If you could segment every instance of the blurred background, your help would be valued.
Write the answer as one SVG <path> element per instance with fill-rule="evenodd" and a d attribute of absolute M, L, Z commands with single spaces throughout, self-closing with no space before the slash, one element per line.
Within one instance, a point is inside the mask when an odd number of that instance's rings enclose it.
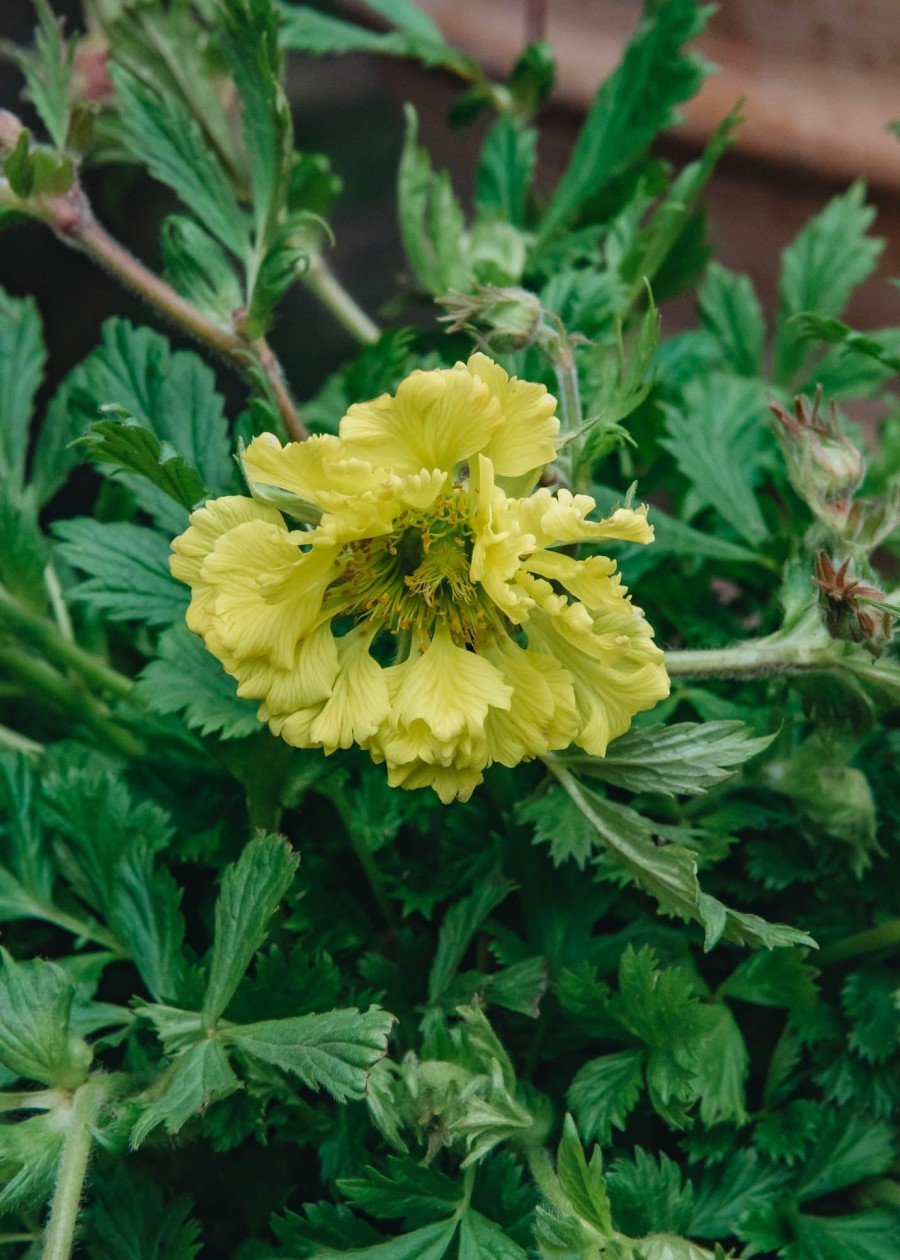
<path fill-rule="evenodd" d="M 884 279 L 900 273 L 900 141 L 886 127 L 900 115 L 900 11 L 897 0 L 722 0 L 697 48 L 719 68 L 662 146 L 662 154 L 679 168 L 691 160 L 738 98 L 745 97 L 745 123 L 705 193 L 713 247 L 722 264 L 751 276 L 768 311 L 775 309 L 779 253 L 813 213 L 855 178 L 865 179 L 878 212 L 876 231 L 888 241 L 877 276 L 861 289 L 847 317 L 863 329 L 900 323 L 900 293 Z M 289 83 L 299 147 L 328 154 L 344 185 L 331 220 L 336 239 L 329 258 L 345 284 L 371 315 L 385 319 L 384 303 L 396 292 L 404 267 L 395 220 L 394 184 L 402 137 L 402 103 L 411 99 L 420 113 L 422 137 L 437 166 L 447 166 L 464 204 L 471 194 L 476 155 L 485 122 L 454 130 L 447 127 L 447 111 L 461 89 L 454 79 L 400 60 L 359 54 L 317 59 L 291 57 Z M 475 55 L 496 77 L 505 77 L 527 39 L 545 35 L 558 58 L 557 88 L 543 115 L 538 188 L 550 189 L 563 168 L 587 105 L 641 16 L 640 0 L 420 0 L 452 42 Z M 138 320 L 150 318 L 144 307 L 38 226 L 28 225 L 0 235 L 0 283 L 15 293 L 35 292 L 45 318 L 54 380 L 92 348 L 101 319 L 116 312 Z M 272 339 L 301 398 L 308 396 L 354 347 L 349 338 L 299 286 L 287 301 Z M 157 233 L 160 220 L 173 207 L 166 192 L 125 168 L 106 173 L 91 185 L 98 211 L 112 231 L 152 266 L 158 263 Z M 29 43 L 35 18 L 29 0 L 0 0 L 0 40 Z M 19 102 L 20 76 L 7 55 L 0 64 L 0 106 L 28 115 Z M 685 298 L 664 308 L 664 336 L 693 324 L 693 310 Z M 315 6 L 370 21 L 372 12 L 356 0 L 334 0 Z M 54 8 L 75 31 L 82 20 L 79 0 L 55 0 Z M 61 286 L 67 301 L 54 300 Z"/>

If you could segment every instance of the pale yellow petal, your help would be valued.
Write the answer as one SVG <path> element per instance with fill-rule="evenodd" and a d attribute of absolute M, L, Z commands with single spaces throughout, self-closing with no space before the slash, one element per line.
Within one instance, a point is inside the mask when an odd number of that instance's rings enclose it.
<path fill-rule="evenodd" d="M 616 572 L 616 561 L 602 556 L 592 556 L 580 561 L 559 551 L 539 550 L 528 557 L 524 564 L 531 573 L 556 581 L 562 585 L 589 610 L 595 610 L 610 605 L 617 605 L 625 593 L 620 577 Z"/>
<path fill-rule="evenodd" d="M 509 376 L 501 366 L 482 353 L 471 355 L 465 366 L 468 371 L 486 384 L 499 405 L 503 419 L 482 449 L 484 454 L 492 460 L 498 478 L 518 477 L 539 469 L 556 459 L 556 438 L 560 424 L 556 416 L 556 400 L 543 385 L 520 380 Z"/>
<path fill-rule="evenodd" d="M 327 621 L 297 643 L 291 665 L 286 668 L 273 665 L 267 657 L 243 658 L 235 662 L 233 672 L 239 681 L 238 696 L 264 700 L 268 717 L 282 715 L 326 701 L 330 695 L 339 667 L 338 650 L 330 625 Z"/>
<path fill-rule="evenodd" d="M 647 544 L 653 540 L 653 531 L 647 520 L 647 505 L 641 505 L 637 509 L 619 508 L 610 516 L 599 521 L 590 521 L 586 519 L 596 506 L 595 500 L 588 495 L 576 494 L 562 487 L 554 493 L 544 486 L 527 498 L 518 500 L 522 529 L 534 534 L 538 546 L 598 539 L 607 539 Z"/>
<path fill-rule="evenodd" d="M 442 766 L 418 761 L 403 765 L 388 765 L 388 781 L 391 786 L 412 790 L 430 786 L 445 805 L 457 801 L 464 802 L 469 800 L 474 790 L 483 780 L 482 771 L 470 767 Z"/>
<path fill-rule="evenodd" d="M 400 385 L 395 396 L 383 395 L 371 401 L 352 405 L 340 424 L 340 435 L 348 452 L 362 459 L 368 459 L 398 472 L 418 472 L 435 468 L 449 472 L 483 448 L 504 419 L 500 406 L 487 385 L 461 367 L 412 372 Z"/>
<path fill-rule="evenodd" d="M 579 728 L 572 678 L 564 668 L 548 656 L 525 650 L 510 640 L 485 648 L 483 654 L 496 665 L 513 689 L 510 711 L 506 712 L 491 708 L 485 726 L 490 760 L 511 767 L 569 744 Z"/>
<path fill-rule="evenodd" d="M 521 559 L 536 547 L 534 536 L 523 533 L 515 509 L 517 501 L 509 501 L 501 489 L 495 486 L 493 464 L 481 454 L 474 468 L 477 472 L 477 507 L 473 523 L 475 535 L 470 570 L 472 580 L 479 582 L 492 600 L 511 622 L 519 625 L 526 617 L 532 601 L 513 580 L 518 572 Z"/>
<path fill-rule="evenodd" d="M 310 729 L 310 738 L 328 753 L 357 744 L 364 746 L 388 715 L 390 704 L 385 672 L 368 652 L 374 633 L 365 627 L 351 631 L 338 641 L 340 667 L 330 696 Z"/>

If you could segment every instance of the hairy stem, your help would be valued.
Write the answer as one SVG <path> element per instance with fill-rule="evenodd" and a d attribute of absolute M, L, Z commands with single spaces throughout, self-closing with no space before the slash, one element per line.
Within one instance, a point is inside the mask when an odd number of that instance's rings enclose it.
<path fill-rule="evenodd" d="M 900 919 L 892 919 L 869 929 L 857 933 L 822 950 L 817 959 L 817 963 L 827 965 L 863 956 L 900 945 Z"/>
<path fill-rule="evenodd" d="M 58 1168 L 50 1215 L 44 1238 L 42 1260 L 69 1260 L 74 1245 L 77 1222 L 92 1145 L 92 1132 L 103 1097 L 102 1087 L 95 1081 L 89 1081 L 77 1088 L 72 1097 L 67 1131 Z"/>
<path fill-rule="evenodd" d="M 300 278 L 346 330 L 362 344 L 371 344 L 378 340 L 381 330 L 345 289 L 321 255 L 316 254 L 311 259 L 307 269 Z"/>
<path fill-rule="evenodd" d="M 720 677 L 761 676 L 841 666 L 844 662 L 836 652 L 836 642 L 759 640 L 747 642 L 725 648 L 666 651 L 665 666 L 671 677 Z"/>
<path fill-rule="evenodd" d="M 251 343 L 237 331 L 223 327 L 207 317 L 133 255 L 105 229 L 95 216 L 83 189 L 76 183 L 65 196 L 34 204 L 15 195 L 6 180 L 0 180 L 0 204 L 40 219 L 46 223 L 63 242 L 83 252 L 142 297 L 176 325 L 247 374 L 258 368 L 266 379 L 288 436 L 293 440 L 302 441 L 308 434 L 286 384 L 281 368 L 264 339 Z"/>

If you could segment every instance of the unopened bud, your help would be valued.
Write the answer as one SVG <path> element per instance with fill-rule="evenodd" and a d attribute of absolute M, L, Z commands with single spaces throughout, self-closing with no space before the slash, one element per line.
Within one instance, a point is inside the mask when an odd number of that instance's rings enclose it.
<path fill-rule="evenodd" d="M 448 312 L 440 321 L 447 323 L 449 332 L 466 331 L 480 337 L 483 343 L 502 353 L 524 348 L 533 342 L 542 318 L 543 312 L 538 296 L 519 287 L 478 286 L 473 293 L 463 293 L 453 290 L 439 302 Z"/>
<path fill-rule="evenodd" d="M 893 619 L 890 612 L 877 606 L 885 599 L 884 592 L 875 587 L 849 577 L 850 558 L 846 559 L 837 570 L 825 552 L 820 552 L 816 559 L 816 574 L 814 581 L 820 592 L 820 605 L 827 630 L 832 638 L 861 644 L 876 657 L 880 656 L 893 637 Z"/>
<path fill-rule="evenodd" d="M 812 403 L 805 397 L 795 397 L 793 416 L 778 404 L 770 402 L 770 409 L 777 422 L 775 432 L 785 456 L 791 481 L 800 496 L 806 500 L 816 515 L 838 533 L 842 533 L 851 509 L 853 496 L 865 476 L 865 461 L 862 453 L 850 440 L 841 427 L 833 401 L 823 417 L 821 410 L 821 386 Z"/>
<path fill-rule="evenodd" d="M 13 152 L 17 145 L 19 138 L 25 129 L 23 124 L 17 116 L 6 110 L 0 110 L 0 158 L 4 158 Z"/>

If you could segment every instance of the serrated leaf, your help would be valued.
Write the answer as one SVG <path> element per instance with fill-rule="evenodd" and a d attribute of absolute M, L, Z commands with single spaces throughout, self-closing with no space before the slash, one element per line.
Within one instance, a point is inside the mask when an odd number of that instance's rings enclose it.
<path fill-rule="evenodd" d="M 900 1230 L 900 1213 L 896 1209 L 877 1208 L 838 1216 L 816 1216 L 799 1214 L 794 1223 L 794 1243 L 782 1253 L 789 1260 L 854 1260 L 895 1260 L 898 1234 Z"/>
<path fill-rule="evenodd" d="M 385 1055 L 394 1017 L 376 1006 L 363 1013 L 353 1008 L 294 1018 L 267 1021 L 228 1028 L 222 1036 L 248 1056 L 297 1076 L 308 1087 L 314 1089 L 324 1088 L 340 1101 L 365 1097 L 368 1074 L 374 1064 Z"/>
<path fill-rule="evenodd" d="M 755 756 L 769 746 L 775 735 L 757 736 L 744 723 L 735 721 L 704 722 L 666 725 L 652 725 L 633 729 L 611 742 L 603 759 L 578 754 L 563 758 L 569 765 L 576 766 L 584 773 L 635 793 L 653 792 L 671 796 L 700 793 L 732 776 L 735 767 Z"/>
<path fill-rule="evenodd" d="M 579 1128 L 587 1141 L 595 1140 L 605 1145 L 611 1141 L 613 1127 L 624 1129 L 628 1115 L 638 1102 L 643 1082 L 644 1050 L 638 1049 L 602 1056 L 586 1063 L 576 1074 L 566 1095 L 567 1103 L 577 1117 Z"/>
<path fill-rule="evenodd" d="M 748 1120 L 745 1087 L 749 1072 L 750 1056 L 741 1030 L 729 1009 L 720 1003 L 709 1008 L 713 1015 L 705 1038 L 698 1044 L 696 1052 L 697 1058 L 694 1086 L 699 1096 L 700 1119 L 707 1128 L 720 1123 L 731 1123 L 737 1126 L 743 1125 Z"/>
<path fill-rule="evenodd" d="M 106 523 L 83 517 L 55 522 L 54 532 L 61 541 L 58 550 L 64 560 L 88 576 L 68 592 L 70 597 L 84 602 L 112 621 L 137 621 L 156 626 L 166 626 L 183 619 L 188 603 L 188 591 L 169 574 L 169 544 L 163 535 L 145 527 L 123 522 Z"/>
<path fill-rule="evenodd" d="M 226 868 L 222 876 L 215 912 L 215 935 L 203 1008 L 204 1027 L 212 1027 L 225 1011 L 252 959 L 266 938 L 268 923 L 291 885 L 300 859 L 282 835 L 269 835 L 255 838 L 246 846 L 237 862 Z"/>
<path fill-rule="evenodd" d="M 5 624 L 8 617 L 13 634 L 19 628 L 15 614 L 20 603 L 41 614 L 46 612 L 48 597 L 45 573 L 49 557 L 49 545 L 40 528 L 38 502 L 32 486 L 23 489 L 14 476 L 0 480 L 0 605 L 0 624 Z M 8 610 L 4 618 L 4 607 L 8 600 Z"/>
<path fill-rule="evenodd" d="M 205 140 L 198 124 L 175 95 L 157 93 L 123 65 L 111 64 L 109 73 L 115 88 L 122 137 L 137 160 L 146 166 L 153 177 L 169 186 L 226 248 L 241 260 L 247 256 L 250 246 L 245 218 L 223 169 Z"/>
<path fill-rule="evenodd" d="M 788 1178 L 784 1170 L 763 1160 L 752 1150 L 738 1149 L 724 1160 L 708 1167 L 694 1180 L 696 1197 L 688 1234 L 708 1239 L 733 1235 L 735 1226 L 748 1212 L 769 1202 L 775 1197 L 783 1195 Z"/>
<path fill-rule="evenodd" d="M 282 23 L 280 41 L 284 48 L 324 55 L 348 52 L 375 52 L 392 56 L 415 58 L 427 66 L 440 66 L 469 78 L 480 78 L 479 67 L 470 57 L 448 45 L 440 31 L 419 9 L 415 11 L 415 21 L 408 20 L 414 6 L 406 6 L 409 12 L 398 22 L 399 7 L 389 13 L 383 4 L 369 3 L 371 7 L 398 25 L 399 29 L 383 34 L 302 5 L 281 4 Z"/>
<path fill-rule="evenodd" d="M 527 197 L 531 185 L 537 158 L 537 132 L 532 128 L 522 128 L 508 114 L 495 121 L 486 135 L 476 173 L 475 205 L 479 211 L 490 216 L 498 216 L 518 227 L 524 227 Z"/>
<path fill-rule="evenodd" d="M 672 843 L 657 845 L 654 841 L 655 830 L 652 824 L 631 810 L 604 799 L 583 786 L 565 769 L 547 758 L 552 770 L 576 806 L 594 826 L 601 841 L 631 875 L 637 884 L 656 898 L 664 912 L 693 919 L 704 926 L 706 937 L 705 948 L 710 949 L 723 935 L 734 942 L 767 949 L 792 945 L 816 945 L 806 933 L 786 925 L 770 924 L 758 916 L 733 910 L 700 890 L 696 860 L 688 848 Z"/>
<path fill-rule="evenodd" d="M 600 88 L 588 112 L 567 169 L 553 195 L 539 233 L 541 243 L 571 219 L 588 196 L 595 196 L 633 161 L 643 155 L 656 133 L 672 124 L 677 105 L 695 94 L 704 76 L 703 64 L 695 55 L 682 53 L 683 45 L 702 30 L 707 13 L 693 0 L 665 0 L 653 6 L 653 13 L 643 21 L 625 51 L 621 64 Z"/>
<path fill-rule="evenodd" d="M 259 703 L 238 698 L 236 681 L 225 673 L 220 664 L 206 649 L 201 638 L 189 631 L 183 621 L 179 620 L 161 635 L 157 643 L 157 657 L 144 668 L 137 680 L 136 692 L 151 709 L 160 713 L 183 713 L 186 724 L 204 735 L 215 733 L 223 740 L 243 738 L 260 731 L 260 724 L 256 716 Z"/>
<path fill-rule="evenodd" d="M 504 1232 L 497 1224 L 470 1207 L 463 1215 L 460 1223 L 458 1260 L 527 1260 L 527 1253 Z"/>
<path fill-rule="evenodd" d="M 452 980 L 474 935 L 487 915 L 509 895 L 513 888 L 511 883 L 498 878 L 482 881 L 474 892 L 451 908 L 446 915 L 440 930 L 437 948 L 428 983 L 428 995 L 430 1003 L 438 1002 Z"/>
<path fill-rule="evenodd" d="M 163 442 L 126 411 L 118 409 L 118 416 L 93 423 L 78 443 L 91 460 L 143 477 L 183 507 L 190 509 L 208 494 L 198 473 L 174 449 L 168 442 Z"/>
<path fill-rule="evenodd" d="M 875 1121 L 851 1108 L 842 1111 L 830 1110 L 823 1115 L 816 1144 L 800 1174 L 795 1190 L 801 1202 L 820 1198 L 870 1177 L 883 1173 L 890 1167 L 895 1156 L 896 1136 L 893 1126 L 885 1121 Z"/>
<path fill-rule="evenodd" d="M 897 999 L 898 979 L 887 969 L 870 966 L 849 976 L 842 989 L 842 1003 L 854 1026 L 848 1042 L 856 1053 L 870 1062 L 883 1063 L 890 1059 L 900 1047 L 900 1004 Z"/>
<path fill-rule="evenodd" d="M 186 217 L 172 215 L 165 220 L 160 237 L 166 277 L 173 286 L 201 311 L 222 328 L 233 330 L 233 315 L 245 302 L 241 283 L 233 265 L 220 245 L 194 221 Z"/>
<path fill-rule="evenodd" d="M 775 380 L 787 386 L 803 363 L 809 348 L 799 331 L 791 322 L 793 316 L 802 312 L 827 317 L 840 317 L 852 291 L 873 271 L 884 243 L 865 235 L 875 216 L 875 209 L 865 204 L 865 186 L 856 182 L 848 191 L 833 198 L 825 208 L 807 224 L 783 253 L 780 286 L 780 300 L 775 341 Z"/>
<path fill-rule="evenodd" d="M 0 1194 L 0 1214 L 16 1210 L 33 1210 L 42 1207 L 51 1197 L 66 1132 L 52 1113 L 48 1112 L 21 1120 L 17 1123 L 0 1125 L 0 1168 L 7 1183 Z"/>
<path fill-rule="evenodd" d="M 365 1168 L 366 1177 L 344 1178 L 338 1181 L 338 1189 L 349 1203 L 377 1219 L 391 1220 L 424 1212 L 442 1214 L 452 1212 L 461 1198 L 461 1189 L 453 1180 L 432 1167 L 419 1164 L 411 1159 L 388 1156 L 386 1174 L 371 1166 Z"/>
<path fill-rule="evenodd" d="M 582 871 L 596 846 L 597 838 L 596 829 L 560 787 L 552 784 L 544 794 L 517 807 L 517 817 L 534 828 L 534 843 L 549 843 L 552 862 L 557 866 L 571 858 Z"/>
<path fill-rule="evenodd" d="M 576 1126 L 571 1116 L 567 1115 L 564 1122 L 563 1134 L 557 1152 L 557 1174 L 560 1186 L 576 1215 L 605 1238 L 612 1234 L 612 1218 L 605 1180 L 602 1169 L 602 1160 L 599 1147 L 595 1146 L 589 1164 L 586 1160 Z"/>
<path fill-rule="evenodd" d="M 756 377 L 760 374 L 765 333 L 762 310 L 749 277 L 732 272 L 713 261 L 707 270 L 705 278 L 698 291 L 698 303 L 701 322 L 715 337 L 719 344 L 724 365 L 738 376 Z"/>
<path fill-rule="evenodd" d="M 725 996 L 760 1005 L 802 1009 L 812 1006 L 817 998 L 816 969 L 806 962 L 806 952 L 801 950 L 780 950 L 773 952 L 761 952 L 744 959 L 718 989 L 718 996 Z"/>
<path fill-rule="evenodd" d="M 455 1218 L 428 1225 L 409 1233 L 384 1242 L 357 1248 L 337 1250 L 318 1247 L 313 1254 L 314 1260 L 338 1260 L 339 1256 L 347 1260 L 441 1260 L 449 1248 L 456 1234 L 457 1222 Z"/>
<path fill-rule="evenodd" d="M 46 355 L 39 312 L 33 298 L 13 298 L 0 289 L 0 480 L 22 486 L 35 395 L 42 381 Z"/>
<path fill-rule="evenodd" d="M 147 1178 L 130 1175 L 121 1167 L 94 1182 L 88 1231 L 89 1253 L 93 1260 L 194 1260 L 202 1248 L 199 1239 L 200 1225 L 190 1217 L 192 1201 L 184 1196 L 169 1198 L 162 1189 Z"/>
<path fill-rule="evenodd" d="M 47 0 L 33 0 L 39 24 L 35 31 L 35 46 L 33 50 L 19 50 L 16 59 L 26 79 L 26 97 L 32 102 L 57 149 L 64 149 L 68 135 L 71 104 L 71 81 L 75 42 L 67 43 L 63 36 L 63 19 L 54 17 Z"/>
<path fill-rule="evenodd" d="M 63 1089 L 73 1089 L 85 1081 L 92 1056 L 88 1045 L 70 1031 L 70 1015 L 75 988 L 62 969 L 52 963 L 38 959 L 16 963 L 4 949 L 0 953 L 0 1061 L 18 1077 Z"/>
<path fill-rule="evenodd" d="M 768 530 L 753 491 L 753 485 L 759 474 L 761 452 L 768 435 L 765 398 L 757 380 L 715 374 L 692 382 L 685 387 L 683 409 L 669 408 L 667 415 L 668 437 L 661 440 L 661 445 L 671 453 L 701 502 L 711 504 L 744 540 L 757 545 L 767 536 Z"/>
<path fill-rule="evenodd" d="M 177 1133 L 189 1119 L 205 1110 L 211 1103 L 229 1095 L 242 1086 L 231 1068 L 223 1046 L 215 1039 L 204 1039 L 191 1047 L 175 1060 L 161 1079 L 154 1091 L 158 1096 L 146 1106 L 130 1133 L 132 1147 L 139 1147 L 156 1126 L 163 1125 L 170 1135 Z"/>
<path fill-rule="evenodd" d="M 690 1181 L 684 1182 L 677 1164 L 663 1153 L 656 1157 L 637 1146 L 632 1159 L 617 1159 L 607 1171 L 607 1185 L 613 1216 L 618 1230 L 635 1237 L 656 1233 L 680 1234 L 688 1230 L 693 1209 L 694 1191 Z"/>
<path fill-rule="evenodd" d="M 398 175 L 398 212 L 404 248 L 415 274 L 426 290 L 436 296 L 444 294 L 451 288 L 464 286 L 466 281 L 465 261 L 460 247 L 466 230 L 463 213 L 453 192 L 448 172 L 434 172 L 426 150 L 418 146 L 418 118 L 412 106 L 406 106 L 406 135 Z"/>

